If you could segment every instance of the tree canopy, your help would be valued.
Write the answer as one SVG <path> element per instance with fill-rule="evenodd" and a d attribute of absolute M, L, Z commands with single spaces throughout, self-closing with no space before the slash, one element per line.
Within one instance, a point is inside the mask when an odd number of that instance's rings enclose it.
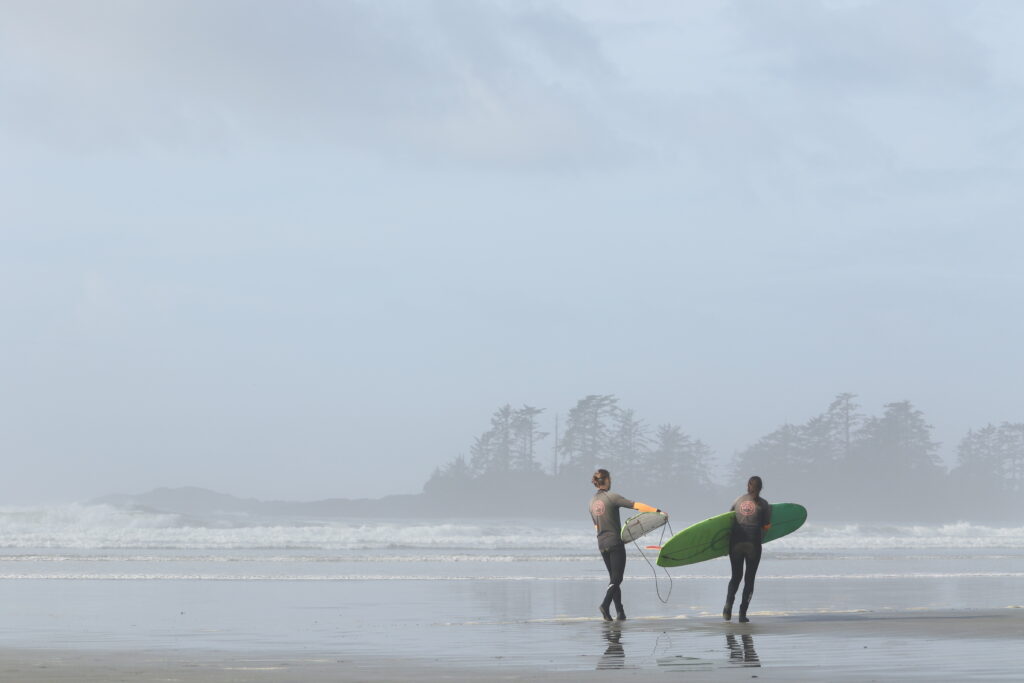
<path fill-rule="evenodd" d="M 600 466 L 612 472 L 615 489 L 624 495 L 666 508 L 709 517 L 743 491 L 747 477 L 756 474 L 765 479 L 765 496 L 774 502 L 801 502 L 821 517 L 836 519 L 911 519 L 923 517 L 924 504 L 948 496 L 945 513 L 997 516 L 1010 509 L 1010 498 L 1024 491 L 1024 423 L 1003 423 L 970 430 L 957 446 L 955 467 L 948 473 L 938 454 L 939 446 L 922 411 L 906 400 L 885 404 L 880 415 L 865 414 L 852 393 L 839 393 L 823 411 L 801 424 L 784 423 L 722 463 L 711 447 L 676 423 L 665 423 L 653 428 L 612 394 L 591 394 L 580 399 L 567 412 L 563 422 L 555 414 L 555 438 L 540 425 L 547 411 L 527 404 L 517 409 L 506 403 L 492 413 L 489 427 L 471 440 L 468 451 L 435 470 L 423 491 L 437 501 L 455 495 L 487 510 L 509 510 L 513 504 L 578 513 L 590 492 L 589 475 Z"/>

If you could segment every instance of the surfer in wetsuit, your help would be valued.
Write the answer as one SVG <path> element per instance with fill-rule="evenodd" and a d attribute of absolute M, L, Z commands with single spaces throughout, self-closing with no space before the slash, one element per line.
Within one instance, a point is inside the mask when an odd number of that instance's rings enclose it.
<path fill-rule="evenodd" d="M 732 572 L 723 613 L 724 620 L 731 620 L 733 603 L 742 577 L 744 584 L 739 614 L 739 622 L 744 623 L 749 622 L 747 611 L 753 592 L 756 573 L 761 559 L 763 531 L 771 527 L 771 506 L 760 495 L 763 485 L 762 479 L 758 476 L 751 476 L 747 484 L 747 493 L 737 498 L 730 509 L 736 513 L 731 530 L 729 554 Z M 744 574 L 744 563 L 747 567 Z"/>
<path fill-rule="evenodd" d="M 590 503 L 589 510 L 596 530 L 599 549 L 609 574 L 610 583 L 599 609 L 604 621 L 611 621 L 610 606 L 614 601 L 618 620 L 626 620 L 622 603 L 620 586 L 623 579 L 626 560 L 626 550 L 620 536 L 621 525 L 619 513 L 619 508 L 626 508 L 646 512 L 656 512 L 668 515 L 658 509 L 640 502 L 634 502 L 610 491 L 611 474 L 606 469 L 597 469 L 592 478 L 592 482 L 597 489 Z"/>

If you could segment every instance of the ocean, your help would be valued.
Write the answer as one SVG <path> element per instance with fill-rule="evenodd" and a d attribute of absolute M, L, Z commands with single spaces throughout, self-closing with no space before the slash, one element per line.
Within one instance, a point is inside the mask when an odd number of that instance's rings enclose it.
<path fill-rule="evenodd" d="M 750 614 L 760 633 L 721 633 L 720 614 L 729 572 L 726 558 L 666 571 L 653 565 L 657 552 L 631 546 L 623 590 L 628 619 L 612 641 L 596 613 L 607 580 L 589 520 L 395 520 L 273 519 L 218 513 L 205 518 L 94 505 L 0 507 L 0 597 L 7 611 L 0 628 L 4 646 L 24 648 L 253 650 L 329 652 L 340 660 L 356 661 L 397 655 L 470 664 L 530 664 L 563 671 L 595 668 L 611 648 L 617 663 L 643 668 L 677 656 L 682 666 L 694 658 L 705 666 L 744 665 L 742 634 L 759 665 L 814 661 L 828 647 L 802 645 L 799 633 L 784 639 L 785 624 L 855 615 L 897 615 L 1019 609 L 1024 591 L 1024 525 L 992 526 L 960 522 L 938 525 L 882 524 L 819 524 L 812 520 L 794 534 L 766 545 Z M 931 639 L 916 641 L 911 660 L 957 653 L 972 658 L 971 647 L 982 648 L 1001 673 L 999 642 Z M 671 520 L 676 531 L 692 521 Z M 643 541 L 658 543 L 657 531 Z"/>
<path fill-rule="evenodd" d="M 0 579 L 130 580 L 317 581 L 417 580 L 426 581 L 497 580 L 592 581 L 604 577 L 589 521 L 503 520 L 468 521 L 272 519 L 226 514 L 203 519 L 182 515 L 74 504 L 61 506 L 0 508 Z M 794 534 L 765 546 L 763 577 L 768 580 L 838 579 L 859 580 L 906 577 L 1021 577 L 1020 557 L 1024 544 L 1024 526 L 997 527 L 960 522 L 940 525 L 875 524 L 820 524 L 810 521 Z M 725 578 L 728 568 L 725 559 L 671 570 L 675 581 Z M 652 581 L 655 575 L 638 548 L 632 545 L 628 578 Z M 644 539 L 644 545 L 662 538 L 660 529 Z M 647 558 L 654 561 L 657 551 L 646 551 Z"/>

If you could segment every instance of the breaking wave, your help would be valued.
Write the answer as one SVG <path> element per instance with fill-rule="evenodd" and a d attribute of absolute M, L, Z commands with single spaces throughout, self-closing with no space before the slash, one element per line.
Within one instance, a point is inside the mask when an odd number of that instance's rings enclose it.
<path fill-rule="evenodd" d="M 580 523 L 533 520 L 472 522 L 468 521 L 328 520 L 260 519 L 233 516 L 229 519 L 203 519 L 175 514 L 119 508 L 111 505 L 69 505 L 36 507 L 0 507 L 0 549 L 96 549 L 157 549 L 228 550 L 232 549 L 388 552 L 405 550 L 450 551 L 464 551 L 504 556 L 548 550 L 566 558 L 593 552 L 595 545 L 592 528 L 585 520 Z M 940 525 L 870 524 L 808 524 L 793 534 L 770 544 L 773 552 L 862 551 L 889 549 L 1024 549 L 1024 526 L 999 527 L 960 522 Z"/>

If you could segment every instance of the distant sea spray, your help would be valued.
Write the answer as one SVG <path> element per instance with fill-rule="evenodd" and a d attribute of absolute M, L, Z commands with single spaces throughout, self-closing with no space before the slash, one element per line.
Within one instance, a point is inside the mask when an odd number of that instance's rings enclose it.
<path fill-rule="evenodd" d="M 201 517 L 104 505 L 71 504 L 31 507 L 0 507 L 0 548 L 12 549 L 227 549 L 339 551 L 378 551 L 408 549 L 457 552 L 466 551 L 473 554 L 522 551 L 532 554 L 545 550 L 563 558 L 597 553 L 590 521 L 500 520 L 475 521 L 463 520 L 428 521 L 267 518 L 234 513 Z M 937 525 L 887 524 L 817 524 L 810 522 L 797 532 L 766 547 L 774 552 L 793 552 L 898 549 L 977 549 L 1024 548 L 1024 526 L 996 527 L 963 522 Z M 674 519 L 676 531 L 685 526 Z"/>
<path fill-rule="evenodd" d="M 450 550 L 589 549 L 592 544 L 588 523 L 576 528 L 490 522 L 481 524 L 437 521 L 426 522 L 386 520 L 311 520 L 258 518 L 235 514 L 199 517 L 102 505 L 69 504 L 39 507 L 0 507 L 0 547 L 34 549 L 235 549 L 328 550 L 445 549 Z"/>

